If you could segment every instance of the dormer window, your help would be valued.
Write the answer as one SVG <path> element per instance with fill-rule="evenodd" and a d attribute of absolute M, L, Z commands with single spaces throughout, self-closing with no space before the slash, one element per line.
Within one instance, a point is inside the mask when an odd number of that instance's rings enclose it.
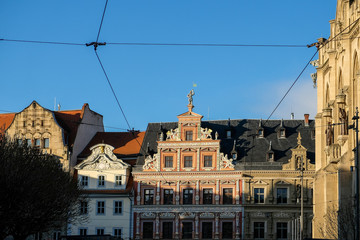
<path fill-rule="evenodd" d="M 226 132 L 226 136 L 229 140 L 231 137 L 231 130 L 227 130 Z"/>
<path fill-rule="evenodd" d="M 285 128 L 280 128 L 278 131 L 278 138 L 286 138 L 286 133 Z"/>
<path fill-rule="evenodd" d="M 185 140 L 188 141 L 193 141 L 193 131 L 185 131 Z"/>
<path fill-rule="evenodd" d="M 235 160 L 237 160 L 237 154 L 235 153 L 232 154 L 232 159 Z"/>
<path fill-rule="evenodd" d="M 264 130 L 265 129 L 261 128 L 257 130 L 259 131 L 257 133 L 259 138 L 263 138 L 264 136 Z"/>
<path fill-rule="evenodd" d="M 270 152 L 268 154 L 268 161 L 274 161 L 274 153 Z"/>

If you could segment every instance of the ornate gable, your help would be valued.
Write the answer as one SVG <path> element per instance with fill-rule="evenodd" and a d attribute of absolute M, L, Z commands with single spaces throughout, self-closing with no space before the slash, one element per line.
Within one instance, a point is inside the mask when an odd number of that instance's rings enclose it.
<path fill-rule="evenodd" d="M 310 163 L 310 159 L 307 159 L 307 150 L 301 143 L 301 136 L 299 131 L 298 138 L 298 144 L 295 148 L 291 149 L 292 152 L 292 156 L 289 162 L 283 165 L 283 170 L 298 170 L 300 169 L 302 164 L 303 164 L 304 170 L 313 170 L 315 169 L 315 165 Z"/>
<path fill-rule="evenodd" d="M 90 149 L 91 151 L 91 155 L 82 162 L 74 167 L 76 168 L 74 169 L 81 170 L 108 170 L 125 169 L 130 167 L 130 165 L 117 158 L 113 153 L 114 147 L 111 146 L 107 144 L 97 144 Z"/>

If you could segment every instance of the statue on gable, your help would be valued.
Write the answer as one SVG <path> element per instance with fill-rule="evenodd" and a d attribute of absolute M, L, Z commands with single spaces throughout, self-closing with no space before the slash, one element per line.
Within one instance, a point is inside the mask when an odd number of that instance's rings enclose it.
<path fill-rule="evenodd" d="M 189 105 L 193 105 L 193 97 L 195 94 L 193 89 L 192 89 L 187 96 L 188 97 Z"/>
<path fill-rule="evenodd" d="M 212 130 L 207 128 L 201 128 L 201 139 L 211 139 L 211 134 Z"/>
<path fill-rule="evenodd" d="M 340 113 L 339 119 L 341 124 L 340 127 L 340 135 L 348 135 L 348 117 L 346 113 L 345 109 L 341 108 L 339 108 L 339 115 Z"/>

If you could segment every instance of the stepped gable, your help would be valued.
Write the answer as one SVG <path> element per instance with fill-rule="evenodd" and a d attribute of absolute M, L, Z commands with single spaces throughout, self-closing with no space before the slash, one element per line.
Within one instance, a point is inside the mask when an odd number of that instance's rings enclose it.
<path fill-rule="evenodd" d="M 304 120 L 268 120 L 264 126 L 265 121 L 248 119 L 241 119 L 237 120 L 225 120 L 201 121 L 201 127 L 212 129 L 212 138 L 215 139 L 215 133 L 218 132 L 218 137 L 221 141 L 220 146 L 220 151 L 227 155 L 231 158 L 231 152 L 234 146 L 234 140 L 236 140 L 236 145 L 235 149 L 238 155 L 236 166 L 237 169 L 245 163 L 254 162 L 267 162 L 266 155 L 271 141 L 272 148 L 275 156 L 275 162 L 286 163 L 291 157 L 291 149 L 297 146 L 297 140 L 298 132 L 300 132 L 302 137 L 302 144 L 307 150 L 307 156 L 313 164 L 315 161 L 315 142 L 312 134 L 315 122 L 309 119 L 309 126 L 305 126 Z M 157 152 L 157 142 L 162 131 L 165 139 L 167 131 L 177 128 L 179 122 L 169 122 L 165 123 L 149 123 L 145 135 L 140 155 L 137 160 L 137 165 L 144 165 L 144 160 L 147 155 L 151 155 Z M 261 122 L 264 133 L 264 138 L 256 136 Z M 279 139 L 278 130 L 281 127 L 285 129 L 285 137 Z M 232 137 L 228 139 L 226 133 L 230 129 Z M 281 167 L 278 163 L 276 166 Z"/>

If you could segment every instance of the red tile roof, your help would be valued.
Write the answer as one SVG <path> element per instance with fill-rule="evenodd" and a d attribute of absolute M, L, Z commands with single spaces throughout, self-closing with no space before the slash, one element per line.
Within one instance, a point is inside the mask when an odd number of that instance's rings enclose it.
<path fill-rule="evenodd" d="M 145 132 L 133 132 L 135 133 L 129 132 L 98 132 L 89 143 L 87 146 L 79 156 L 87 156 L 91 154 L 90 148 L 95 145 L 101 143 L 109 144 L 115 148 L 113 151 L 115 155 L 126 156 L 133 156 L 139 154 L 140 150 L 145 134 Z"/>
<path fill-rule="evenodd" d="M 12 123 L 15 116 L 15 113 L 9 113 L 7 114 L 0 114 L 0 135 L 4 133 L 5 131 L 11 124 Z"/>

